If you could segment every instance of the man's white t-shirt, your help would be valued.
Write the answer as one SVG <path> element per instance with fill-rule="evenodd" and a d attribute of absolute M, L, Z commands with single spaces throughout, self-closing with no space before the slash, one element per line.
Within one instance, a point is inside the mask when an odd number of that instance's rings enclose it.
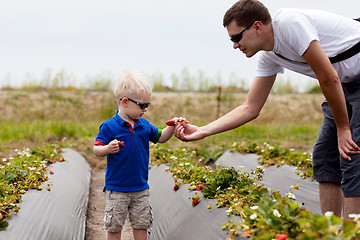
<path fill-rule="evenodd" d="M 259 52 L 260 56 L 257 65 L 257 76 L 270 76 L 279 73 L 283 73 L 285 68 L 311 77 L 316 78 L 314 73 L 301 56 L 302 56 L 313 40 L 319 41 L 324 51 L 328 57 L 332 57 L 347 50 L 360 41 L 360 22 L 341 16 L 331 13 L 319 10 L 312 10 L 284 8 L 279 10 L 274 16 L 272 21 L 272 25 L 274 33 L 274 47 L 272 51 L 265 51 Z M 360 54 L 337 63 L 332 64 L 337 72 L 339 77 L 343 83 L 353 81 L 355 77 L 360 75 Z M 287 58 L 296 61 L 294 62 L 282 58 L 276 55 L 275 52 Z"/>

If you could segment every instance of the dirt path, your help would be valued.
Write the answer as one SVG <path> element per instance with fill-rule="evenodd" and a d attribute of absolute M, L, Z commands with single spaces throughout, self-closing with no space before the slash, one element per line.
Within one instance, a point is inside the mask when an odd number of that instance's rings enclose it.
<path fill-rule="evenodd" d="M 106 231 L 104 230 L 103 223 L 105 208 L 106 204 L 105 199 L 103 195 L 102 189 L 104 185 L 105 170 L 93 170 L 92 173 L 89 200 L 87 215 L 86 229 L 86 233 L 85 240 L 99 240 L 106 239 Z M 132 229 L 129 222 L 127 220 L 124 227 L 122 234 L 122 240 L 133 240 Z"/>

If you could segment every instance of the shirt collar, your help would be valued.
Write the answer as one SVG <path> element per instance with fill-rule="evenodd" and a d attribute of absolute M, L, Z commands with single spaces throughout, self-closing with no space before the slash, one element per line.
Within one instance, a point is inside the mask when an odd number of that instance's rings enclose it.
<path fill-rule="evenodd" d="M 115 113 L 116 114 L 112 117 L 123 126 L 125 124 L 127 125 L 128 123 L 129 122 L 121 118 L 118 114 L 118 111 L 120 110 L 116 110 Z M 134 120 L 135 124 L 135 127 L 139 125 L 144 125 L 143 122 L 142 118 L 141 118 L 137 120 Z"/>

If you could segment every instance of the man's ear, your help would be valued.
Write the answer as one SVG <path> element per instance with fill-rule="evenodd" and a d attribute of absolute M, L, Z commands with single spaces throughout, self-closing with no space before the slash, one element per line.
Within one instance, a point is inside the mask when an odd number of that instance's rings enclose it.
<path fill-rule="evenodd" d="M 255 21 L 254 24 L 255 29 L 257 34 L 259 35 L 262 31 L 263 27 L 263 23 L 260 21 Z"/>

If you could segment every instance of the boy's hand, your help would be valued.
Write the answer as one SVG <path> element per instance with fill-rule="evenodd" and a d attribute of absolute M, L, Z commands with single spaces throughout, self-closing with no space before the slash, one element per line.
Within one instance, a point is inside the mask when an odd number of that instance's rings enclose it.
<path fill-rule="evenodd" d="M 185 118 L 181 117 L 176 117 L 172 119 L 167 121 L 166 123 L 167 127 L 163 129 L 160 137 L 158 141 L 158 143 L 164 143 L 168 141 L 173 135 L 174 133 L 175 127 L 181 124 L 183 125 L 187 125 L 188 121 Z"/>
<path fill-rule="evenodd" d="M 174 126 L 178 123 L 182 122 L 183 123 L 187 123 L 189 122 L 185 119 L 187 118 L 180 117 L 176 117 L 172 119 L 167 121 L 166 120 L 166 125 L 170 126 Z"/>
<path fill-rule="evenodd" d="M 116 139 L 112 140 L 107 146 L 108 146 L 109 153 L 115 153 L 119 152 L 119 141 Z"/>

